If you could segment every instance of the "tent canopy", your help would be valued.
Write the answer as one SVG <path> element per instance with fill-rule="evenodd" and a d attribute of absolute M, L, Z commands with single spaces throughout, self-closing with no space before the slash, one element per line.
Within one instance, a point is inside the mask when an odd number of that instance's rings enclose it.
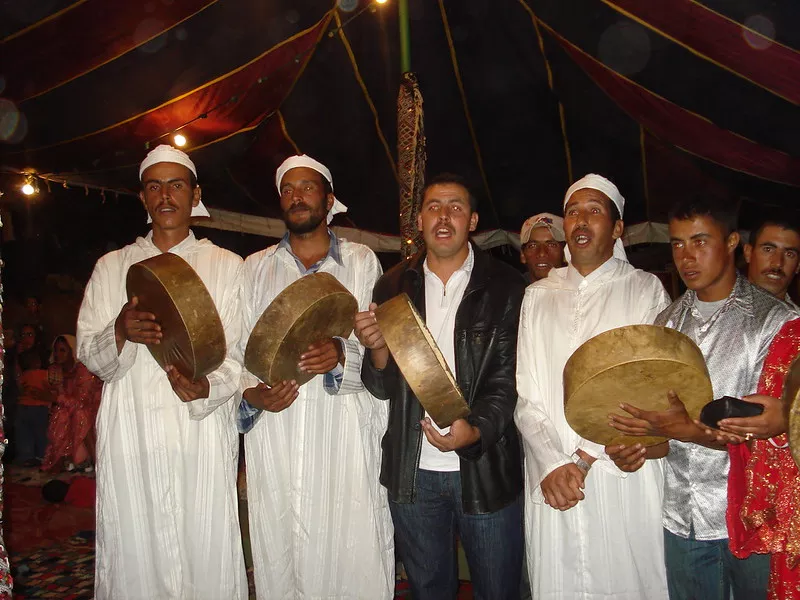
<path fill-rule="evenodd" d="M 742 203 L 745 219 L 770 205 L 794 210 L 800 178 L 800 27 L 800 4 L 762 0 L 604 0 L 588 3 L 583 0 L 410 0 L 411 60 L 423 93 L 429 174 L 450 170 L 467 176 L 480 199 L 480 230 L 518 231 L 524 218 L 541 211 L 557 212 L 569 182 L 591 171 L 614 179 L 627 199 L 626 223 L 663 222 L 671 202 L 687 193 L 712 192 Z M 338 195 L 351 209 L 334 223 L 370 232 L 398 235 L 396 160 L 396 99 L 400 76 L 396 0 L 380 5 L 357 0 L 340 0 L 339 5 L 317 0 L 152 0 L 144 3 L 101 0 L 32 0 L 0 3 L 0 132 L 4 190 L 19 187 L 19 172 L 28 168 L 56 182 L 133 194 L 137 189 L 137 167 L 147 150 L 179 129 L 185 135 L 210 207 L 251 216 L 279 217 L 272 173 L 285 156 L 302 151 L 330 166 Z"/>

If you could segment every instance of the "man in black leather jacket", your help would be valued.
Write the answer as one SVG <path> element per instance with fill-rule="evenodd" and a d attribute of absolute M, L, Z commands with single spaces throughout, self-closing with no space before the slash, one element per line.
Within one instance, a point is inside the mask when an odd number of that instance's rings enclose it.
<path fill-rule="evenodd" d="M 418 222 L 428 249 L 388 271 L 376 284 L 373 301 L 379 304 L 405 291 L 428 325 L 471 410 L 470 415 L 441 430 L 431 421 L 390 355 L 373 312 L 376 304 L 356 316 L 356 334 L 367 349 L 362 368 L 362 382 L 374 396 L 391 401 L 388 428 L 382 442 L 381 482 L 388 490 L 398 552 L 405 566 L 415 600 L 441 600 L 454 597 L 458 586 L 453 538 L 458 531 L 467 557 L 476 598 L 496 600 L 518 599 L 523 547 L 521 504 L 522 472 L 520 443 L 513 419 L 517 398 L 515 378 L 518 317 L 524 290 L 524 280 L 516 270 L 472 246 L 468 239 L 478 222 L 474 198 L 461 177 L 444 173 L 427 183 Z"/>

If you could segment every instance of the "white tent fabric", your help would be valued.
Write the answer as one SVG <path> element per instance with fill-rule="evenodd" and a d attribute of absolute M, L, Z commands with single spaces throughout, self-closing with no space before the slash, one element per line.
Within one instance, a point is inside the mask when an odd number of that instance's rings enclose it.
<path fill-rule="evenodd" d="M 211 218 L 199 218 L 192 221 L 195 226 L 259 235 L 272 238 L 281 238 L 286 230 L 283 220 L 245 214 L 219 209 L 209 208 Z M 376 252 L 400 252 L 402 240 L 399 236 L 376 233 L 348 227 L 333 226 L 332 229 L 337 236 L 366 245 Z M 645 243 L 669 243 L 668 224 L 645 222 L 625 227 L 623 241 L 626 246 Z M 508 244 L 519 250 L 519 233 L 498 229 L 477 233 L 472 238 L 478 246 L 485 249 Z"/>

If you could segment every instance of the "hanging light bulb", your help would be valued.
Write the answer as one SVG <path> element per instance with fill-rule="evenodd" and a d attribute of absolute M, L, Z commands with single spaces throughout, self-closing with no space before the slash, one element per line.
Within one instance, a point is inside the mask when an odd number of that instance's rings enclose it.
<path fill-rule="evenodd" d="M 187 140 L 185 136 L 181 134 L 176 134 L 174 137 L 174 142 L 176 146 L 181 147 L 185 146 L 187 142 Z"/>
<path fill-rule="evenodd" d="M 375 1 L 379 4 L 384 4 L 388 1 L 386 0 L 377 0 Z"/>
<path fill-rule="evenodd" d="M 33 175 L 28 174 L 25 178 L 25 182 L 22 187 L 21 190 L 26 196 L 30 196 L 36 193 L 36 188 L 34 185 L 34 180 Z"/>

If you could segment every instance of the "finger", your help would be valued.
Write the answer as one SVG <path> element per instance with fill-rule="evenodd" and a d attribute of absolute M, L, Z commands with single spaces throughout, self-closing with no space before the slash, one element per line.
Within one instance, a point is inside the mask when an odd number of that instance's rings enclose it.
<path fill-rule="evenodd" d="M 643 420 L 647 420 L 649 412 L 638 408 L 638 407 L 633 406 L 626 403 L 620 403 L 619 408 L 628 413 L 637 419 Z M 612 413 L 611 417 L 624 418 L 628 418 Z"/>
<path fill-rule="evenodd" d="M 680 399 L 676 392 L 673 390 L 669 390 L 667 393 L 667 398 L 671 408 L 685 408 L 684 403 Z"/>
<path fill-rule="evenodd" d="M 624 460 L 632 461 L 634 460 L 638 460 L 638 457 L 646 455 L 646 449 L 640 444 L 636 444 L 631 446 L 625 446 L 623 450 L 619 452 L 619 457 Z"/>
<path fill-rule="evenodd" d="M 377 303 L 373 302 L 371 302 L 368 308 L 370 312 L 374 312 L 374 310 L 378 308 L 378 307 Z"/>
<path fill-rule="evenodd" d="M 765 424 L 766 418 L 762 415 L 751 417 L 728 418 L 720 420 L 718 423 L 719 429 L 735 429 L 739 430 L 744 429 L 761 429 Z M 733 432 L 738 433 L 738 430 Z"/>
<path fill-rule="evenodd" d="M 778 399 L 767 396 L 755 394 L 757 395 L 753 395 L 745 396 L 741 399 L 747 402 L 764 406 L 765 408 L 774 402 Z"/>
<path fill-rule="evenodd" d="M 643 457 L 631 463 L 624 463 L 621 465 L 617 465 L 620 469 L 626 472 L 634 472 L 641 468 L 644 464 L 646 459 Z"/>
<path fill-rule="evenodd" d="M 650 431 L 648 427 L 630 426 L 614 421 L 610 421 L 609 426 L 627 435 L 636 436 L 643 436 L 650 435 Z"/>
<path fill-rule="evenodd" d="M 441 451 L 448 451 L 449 449 L 446 438 L 434 429 L 430 423 L 424 420 L 420 422 L 424 433 L 428 441 L 435 447 Z"/>
<path fill-rule="evenodd" d="M 755 435 L 760 434 L 762 428 L 749 426 L 731 425 L 727 425 L 723 426 L 720 422 L 720 430 L 735 435 L 744 437 L 749 433 Z"/>
<path fill-rule="evenodd" d="M 649 429 L 650 425 L 649 421 L 643 418 L 631 417 L 611 413 L 609 416 L 609 421 L 614 423 L 629 427 L 635 427 Z"/>
<path fill-rule="evenodd" d="M 142 312 L 133 310 L 129 310 L 126 315 L 126 320 L 132 321 L 153 322 L 157 321 L 156 315 L 152 313 L 148 312 Z"/>

